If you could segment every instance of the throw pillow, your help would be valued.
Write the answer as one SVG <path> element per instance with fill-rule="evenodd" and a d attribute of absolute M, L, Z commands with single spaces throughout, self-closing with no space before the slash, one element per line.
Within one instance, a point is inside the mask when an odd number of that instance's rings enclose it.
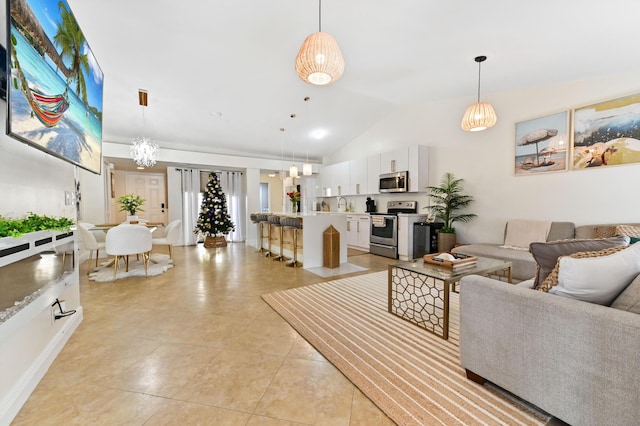
<path fill-rule="evenodd" d="M 599 226 L 595 226 L 594 229 L 593 234 L 593 238 L 608 238 L 613 237 L 617 235 L 623 235 L 616 231 L 616 226 L 614 225 L 603 225 Z"/>
<path fill-rule="evenodd" d="M 547 292 L 559 283 L 559 275 L 560 261 L 563 257 L 580 258 L 591 258 L 605 256 L 615 253 L 628 247 L 625 246 L 621 246 L 619 247 L 613 247 L 598 251 L 583 252 L 579 252 L 564 256 L 559 257 L 554 268 L 538 288 L 539 291 Z"/>
<path fill-rule="evenodd" d="M 631 243 L 634 243 L 640 241 L 640 227 L 629 225 L 618 225 L 615 229 L 616 235 L 622 235 L 630 237 Z"/>
<path fill-rule="evenodd" d="M 549 289 L 549 293 L 584 301 L 609 306 L 616 298 L 640 273 L 640 243 L 632 246 L 607 249 L 600 252 L 582 254 L 583 257 L 579 257 L 575 254 L 571 256 L 564 256 L 559 259 L 558 284 Z"/>
<path fill-rule="evenodd" d="M 536 273 L 533 288 L 538 289 L 545 279 L 551 272 L 555 266 L 559 257 L 568 255 L 579 252 L 597 251 L 612 247 L 627 246 L 630 238 L 622 236 L 615 237 L 603 239 L 578 239 L 556 241 L 544 243 L 536 242 L 530 244 L 529 249 L 536 263 Z"/>

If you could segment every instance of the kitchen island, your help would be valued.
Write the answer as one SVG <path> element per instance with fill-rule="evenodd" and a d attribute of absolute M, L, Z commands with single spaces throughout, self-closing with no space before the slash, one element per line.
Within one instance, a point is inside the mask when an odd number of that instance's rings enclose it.
<path fill-rule="evenodd" d="M 322 212 L 293 213 L 272 213 L 282 217 L 293 217 L 301 219 L 303 224 L 302 233 L 302 254 L 298 254 L 298 259 L 303 265 L 304 269 L 320 267 L 323 267 L 323 234 L 329 226 L 333 226 L 340 234 L 340 242 L 339 246 L 340 252 L 339 260 L 340 264 L 347 263 L 347 215 L 344 213 Z M 292 253 L 286 246 L 284 252 L 285 257 L 291 258 Z M 279 246 L 274 252 L 279 253 Z"/>

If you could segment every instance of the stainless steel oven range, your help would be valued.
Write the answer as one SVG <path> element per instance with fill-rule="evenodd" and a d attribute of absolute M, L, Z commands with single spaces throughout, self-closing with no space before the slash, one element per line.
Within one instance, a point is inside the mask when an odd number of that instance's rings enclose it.
<path fill-rule="evenodd" d="M 387 204 L 387 213 L 371 213 L 370 253 L 392 258 L 398 259 L 398 213 L 417 213 L 417 201 L 389 201 Z"/>

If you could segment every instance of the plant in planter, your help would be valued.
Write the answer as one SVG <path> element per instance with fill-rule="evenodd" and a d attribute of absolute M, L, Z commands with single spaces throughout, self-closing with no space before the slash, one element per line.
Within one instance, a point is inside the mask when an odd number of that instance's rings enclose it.
<path fill-rule="evenodd" d="M 471 213 L 460 213 L 460 211 L 466 208 L 474 201 L 472 196 L 464 195 L 462 193 L 464 189 L 462 183 L 463 179 L 456 179 L 452 173 L 448 172 L 443 175 L 439 186 L 430 186 L 426 188 L 428 190 L 431 204 L 428 208 L 431 214 L 445 223 L 440 230 L 438 236 L 438 252 L 448 252 L 455 246 L 456 240 L 456 234 L 453 225 L 456 222 L 468 222 L 477 216 Z"/>
<path fill-rule="evenodd" d="M 120 205 L 120 211 L 125 211 L 129 213 L 128 221 L 137 221 L 136 212 L 145 212 L 141 207 L 145 201 L 142 197 L 132 194 L 127 194 L 118 198 L 117 201 Z"/>
<path fill-rule="evenodd" d="M 30 211 L 25 219 L 11 219 L 0 216 L 0 237 L 13 237 L 17 238 L 28 233 L 46 230 L 64 232 L 69 232 L 71 227 L 75 223 L 66 217 L 56 218 L 43 215 L 38 215 Z"/>

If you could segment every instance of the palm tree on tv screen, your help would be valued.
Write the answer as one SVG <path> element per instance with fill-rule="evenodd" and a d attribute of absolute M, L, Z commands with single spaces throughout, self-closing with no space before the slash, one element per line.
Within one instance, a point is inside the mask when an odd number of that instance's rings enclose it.
<path fill-rule="evenodd" d="M 71 66 L 72 76 L 69 78 L 76 83 L 76 93 L 87 105 L 87 91 L 85 79 L 85 73 L 89 74 L 89 64 L 87 55 L 82 53 L 82 49 L 86 42 L 83 34 L 79 27 L 77 22 L 74 17 L 66 7 L 63 2 L 59 2 L 58 5 L 62 21 L 57 24 L 57 32 L 54 38 L 54 43 L 61 49 L 60 56 L 64 59 L 69 59 Z"/>

